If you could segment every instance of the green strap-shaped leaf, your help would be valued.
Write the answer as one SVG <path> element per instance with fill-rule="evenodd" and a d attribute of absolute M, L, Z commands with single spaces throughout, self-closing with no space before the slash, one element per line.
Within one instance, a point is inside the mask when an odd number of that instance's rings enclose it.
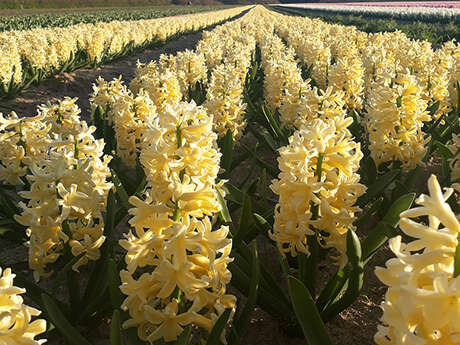
<path fill-rule="evenodd" d="M 223 188 L 225 189 L 226 193 L 226 197 L 228 200 L 233 202 L 239 205 L 242 205 L 243 203 L 244 196 L 244 192 L 237 187 L 228 182 L 224 184 Z"/>
<path fill-rule="evenodd" d="M 95 263 L 92 271 L 82 300 L 85 301 L 86 306 L 83 312 L 79 316 L 79 321 L 85 317 L 91 313 L 91 312 L 99 302 L 101 298 L 103 298 L 106 292 L 108 286 L 108 282 L 106 273 L 107 267 L 107 260 L 99 260 Z"/>
<path fill-rule="evenodd" d="M 53 280 L 53 284 L 52 282 L 53 287 L 57 287 L 57 285 L 65 279 L 66 279 L 67 273 L 71 270 L 73 265 L 81 258 L 86 254 L 84 252 L 74 257 L 65 264 L 59 272 L 58 272 Z"/>
<path fill-rule="evenodd" d="M 189 345 L 190 337 L 191 337 L 192 329 L 191 325 L 186 326 L 183 331 L 175 343 L 175 345 Z"/>
<path fill-rule="evenodd" d="M 43 293 L 41 296 L 43 303 L 44 308 L 51 321 L 64 338 L 68 341 L 69 344 L 76 345 L 91 345 L 91 343 L 74 328 L 67 319 L 62 311 L 60 310 L 51 297 Z"/>
<path fill-rule="evenodd" d="M 111 189 L 108 194 L 105 219 L 104 224 L 104 235 L 106 238 L 101 251 L 103 261 L 108 255 L 112 257 L 113 251 L 113 245 L 112 240 L 113 232 L 115 225 L 116 207 L 115 196 L 113 190 Z"/>
<path fill-rule="evenodd" d="M 309 291 L 301 281 L 292 276 L 288 276 L 288 282 L 289 292 L 297 319 L 303 331 L 306 340 L 308 341 L 309 345 L 332 345 L 332 342 L 328 335 L 327 331 Z"/>
<path fill-rule="evenodd" d="M 380 193 L 385 190 L 385 188 L 395 180 L 400 173 L 400 170 L 391 170 L 376 180 L 367 190 L 365 194 L 358 198 L 358 205 L 362 207 L 366 205 L 376 197 Z"/>
<path fill-rule="evenodd" d="M 226 326 L 232 311 L 232 309 L 228 308 L 223 312 L 217 320 L 208 337 L 206 344 L 209 345 L 217 345 L 221 344 L 220 338 L 222 333 Z"/>
<path fill-rule="evenodd" d="M 229 177 L 232 160 L 233 150 L 233 144 L 234 146 L 233 140 L 232 133 L 229 129 L 226 134 L 221 143 L 221 150 L 222 154 L 221 165 L 224 170 L 225 168 L 225 177 Z"/>
<path fill-rule="evenodd" d="M 323 320 L 327 321 L 344 310 L 352 304 L 359 295 L 362 288 L 363 280 L 363 271 L 362 252 L 360 242 L 358 237 L 354 231 L 350 230 L 347 233 L 347 251 L 346 251 L 349 262 L 351 266 L 347 289 L 341 298 L 337 301 L 331 304 L 323 311 L 322 316 Z"/>
<path fill-rule="evenodd" d="M 4 214 L 8 216 L 8 218 L 15 219 L 13 218 L 15 214 L 18 214 L 22 211 L 11 201 L 11 197 L 7 195 L 4 191 L 0 189 L 0 198 L 3 202 L 4 207 L 3 208 Z"/>
<path fill-rule="evenodd" d="M 249 195 L 252 195 L 256 192 L 257 188 L 261 181 L 259 177 L 257 177 L 250 183 L 247 189 L 247 192 L 245 192 Z"/>
<path fill-rule="evenodd" d="M 362 246 L 363 254 L 362 252 L 363 261 L 366 263 L 372 256 L 388 239 L 394 235 L 394 229 L 397 225 L 399 221 L 399 217 L 400 213 L 410 208 L 415 198 L 415 193 L 410 193 L 400 197 L 392 204 L 383 218 L 369 235 L 363 242 Z"/>
<path fill-rule="evenodd" d="M 292 312 L 290 300 L 287 298 L 285 293 L 273 276 L 265 269 L 263 265 L 261 265 L 261 276 L 259 296 L 264 295 L 263 293 L 266 289 L 268 297 L 268 293 L 269 294 L 275 297 L 270 303 L 272 306 L 275 301 L 278 305 L 277 308 L 283 313 L 287 316 Z M 244 272 L 250 272 L 250 268 L 249 263 L 251 260 L 251 251 L 244 242 L 235 253 L 235 260 L 241 257 L 241 262 L 245 264 L 241 265 L 242 268 L 244 265 Z"/>
<path fill-rule="evenodd" d="M 356 226 L 359 230 L 362 225 L 366 224 L 373 215 L 376 214 L 382 204 L 385 198 L 381 197 L 380 197 L 373 202 L 371 207 L 363 214 L 361 215 L 355 223 Z"/>
<path fill-rule="evenodd" d="M 454 262 L 454 278 L 455 278 L 460 275 L 460 232 L 457 236 L 457 241 L 458 241 L 455 253 Z"/>
<path fill-rule="evenodd" d="M 96 130 L 94 133 L 95 139 L 99 139 L 103 138 L 104 134 L 104 113 L 103 109 L 99 106 L 97 106 L 94 112 L 93 117 L 93 124 L 96 128 Z"/>
<path fill-rule="evenodd" d="M 129 196 L 121 181 L 118 176 L 113 169 L 110 169 L 112 176 L 112 180 L 114 184 L 117 193 L 122 203 L 123 207 L 127 210 L 128 210 L 133 207 L 130 205 L 129 200 Z"/>
<path fill-rule="evenodd" d="M 437 140 L 436 141 L 435 139 L 434 144 L 437 148 L 443 157 L 443 158 L 447 160 L 452 158 L 454 155 L 450 150 L 449 148 L 444 145 L 444 144 Z"/>
<path fill-rule="evenodd" d="M 216 188 L 217 198 L 218 201 L 221 207 L 220 216 L 225 224 L 229 224 L 233 222 L 232 221 L 229 210 L 228 209 L 227 204 L 225 199 L 222 195 L 218 188 Z"/>
<path fill-rule="evenodd" d="M 277 169 L 273 166 L 263 160 L 256 155 L 250 148 L 243 144 L 241 144 L 241 147 L 250 154 L 256 163 L 258 165 L 263 169 L 265 168 L 270 175 L 272 176 L 276 176 L 277 174 Z"/>
<path fill-rule="evenodd" d="M 243 336 L 246 329 L 249 324 L 250 317 L 256 304 L 259 287 L 260 273 L 260 267 L 258 259 L 258 255 L 256 242 L 255 241 L 252 253 L 251 276 L 251 282 L 250 282 L 248 298 L 242 311 L 239 316 L 235 321 L 233 326 L 238 333 L 240 337 Z M 231 340 L 230 343 L 234 343 Z"/>
<path fill-rule="evenodd" d="M 236 233 L 233 238 L 233 245 L 234 247 L 238 247 L 249 228 L 252 218 L 252 205 L 251 198 L 246 193 L 244 196 L 242 209 L 241 213 L 240 222 Z"/>
<path fill-rule="evenodd" d="M 119 286 L 120 288 L 121 283 L 119 275 L 119 270 L 115 261 L 113 258 L 109 258 L 107 264 L 107 270 L 109 285 L 109 293 L 112 306 L 115 309 L 120 307 L 123 300 L 123 296 L 121 292 Z"/>
<path fill-rule="evenodd" d="M 255 224 L 261 233 L 268 233 L 269 230 L 271 230 L 271 224 L 262 216 L 257 213 L 253 213 L 252 215 Z"/>
<path fill-rule="evenodd" d="M 291 316 L 292 311 L 285 307 L 281 302 L 281 300 L 276 297 L 267 290 L 261 286 L 258 293 L 257 304 L 263 309 L 267 312 L 276 317 L 279 317 L 287 319 Z M 249 270 L 244 269 L 239 266 L 235 259 L 235 261 L 229 264 L 228 267 L 232 274 L 231 284 L 235 287 L 245 295 L 249 294 L 250 279 L 248 275 Z"/>
<path fill-rule="evenodd" d="M 278 139 L 282 144 L 286 144 L 288 143 L 288 139 L 285 134 L 280 127 L 278 123 L 270 110 L 266 104 L 264 103 L 262 106 L 262 112 L 269 124 L 274 133 L 278 138 Z"/>
<path fill-rule="evenodd" d="M 110 345 L 122 345 L 121 324 L 120 313 L 119 309 L 115 309 L 113 312 L 111 321 L 110 326 Z"/>
<path fill-rule="evenodd" d="M 338 294 L 344 285 L 349 275 L 342 269 L 338 269 L 336 273 L 328 282 L 321 293 L 316 302 L 317 308 L 320 312 L 324 310 L 335 298 Z"/>

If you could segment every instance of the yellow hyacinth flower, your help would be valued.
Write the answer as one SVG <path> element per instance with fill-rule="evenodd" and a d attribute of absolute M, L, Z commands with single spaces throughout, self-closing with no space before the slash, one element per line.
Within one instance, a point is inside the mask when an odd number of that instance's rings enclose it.
<path fill-rule="evenodd" d="M 374 338 L 377 344 L 405 344 L 412 345 L 425 344 L 429 345 L 439 344 L 454 345 L 460 342 L 460 285 L 460 276 L 454 277 L 454 258 L 460 231 L 460 223 L 446 201 L 454 191 L 449 187 L 443 192 L 435 176 L 433 174 L 428 181 L 429 195 L 422 195 L 415 201 L 419 206 L 401 213 L 400 218 L 400 229 L 415 240 L 407 244 L 403 243 L 401 236 L 390 239 L 390 247 L 396 257 L 387 261 L 386 268 L 377 267 L 375 271 L 377 276 L 388 288 L 382 307 L 383 308 L 382 325 L 378 326 L 378 331 Z M 426 222 L 412 220 L 419 217 L 428 217 Z"/>
<path fill-rule="evenodd" d="M 129 311 L 130 318 L 124 323 L 124 327 L 137 327 L 139 339 L 151 342 L 160 339 L 175 341 L 186 325 L 200 326 L 209 332 L 218 318 L 226 308 L 235 308 L 235 297 L 226 293 L 226 284 L 230 283 L 231 275 L 226 265 L 234 259 L 229 257 L 231 249 L 231 240 L 227 238 L 229 231 L 226 225 L 214 230 L 211 217 L 220 210 L 216 190 L 216 180 L 219 169 L 220 154 L 217 149 L 217 135 L 212 132 L 213 118 L 203 108 L 191 103 L 182 102 L 176 105 L 167 105 L 164 112 L 153 119 L 148 125 L 140 157 L 147 177 L 148 188 L 142 197 L 132 196 L 129 200 L 133 207 L 128 211 L 132 217 L 129 222 L 135 231 L 127 234 L 120 244 L 126 251 L 125 260 L 128 269 L 121 272 L 121 291 L 127 296 L 121 308 Z"/>
<path fill-rule="evenodd" d="M 167 69 L 161 70 L 155 62 L 144 65 L 139 65 L 136 71 L 136 77 L 130 82 L 130 89 L 136 96 L 142 88 L 154 103 L 157 109 L 157 112 L 161 114 L 166 106 L 167 104 L 171 105 L 179 103 L 182 99 L 183 95 L 182 95 L 179 81 L 175 72 Z"/>
<path fill-rule="evenodd" d="M 100 256 L 100 248 L 105 239 L 103 235 L 104 221 L 102 213 L 105 208 L 108 192 L 113 186 L 106 180 L 110 175 L 108 164 L 111 158 L 103 155 L 103 140 L 95 140 L 92 134 L 96 127 L 88 127 L 86 122 L 80 120 L 78 115 L 80 111 L 75 103 L 76 99 L 66 98 L 58 103 L 39 107 L 40 115 L 34 119 L 37 124 L 29 129 L 29 122 L 13 118 L 1 121 L 5 127 L 20 125 L 20 141 L 15 144 L 21 147 L 25 154 L 21 162 L 25 165 L 27 173 L 26 178 L 31 187 L 19 193 L 27 202 L 19 202 L 22 213 L 14 217 L 17 221 L 27 227 L 26 233 L 29 237 L 29 267 L 34 270 L 35 279 L 51 274 L 47 267 L 48 264 L 53 263 L 61 256 L 64 245 L 69 245 L 74 256 L 82 255 L 72 267 L 75 271 L 90 260 L 97 260 Z M 41 132 L 31 131 L 38 126 L 42 126 Z M 41 137 L 37 138 L 37 133 L 41 133 Z"/>
<path fill-rule="evenodd" d="M 298 252 L 310 255 L 306 236 L 316 236 L 322 246 L 335 248 L 338 252 L 337 260 L 341 266 L 346 265 L 346 231 L 354 231 L 353 222 L 356 214 L 360 209 L 355 204 L 358 197 L 364 193 L 366 187 L 360 184 L 357 172 L 362 155 L 359 144 L 351 140 L 345 132 L 338 132 L 333 120 L 325 121 L 316 119 L 307 126 L 299 128 L 289 139 L 289 145 L 280 149 L 279 166 L 281 172 L 277 180 L 273 181 L 270 187 L 279 197 L 279 201 L 275 209 L 275 218 L 273 231 L 269 236 L 277 242 L 279 250 L 283 253 L 289 253 L 295 257 Z M 320 175 L 318 169 L 322 169 Z"/>
<path fill-rule="evenodd" d="M 229 64 L 222 64 L 214 68 L 212 73 L 210 82 L 207 89 L 207 98 L 204 105 L 208 112 L 214 115 L 214 130 L 220 137 L 224 137 L 229 129 L 235 141 L 238 141 L 241 137 L 246 124 L 244 117 L 244 113 L 246 105 L 243 101 L 243 93 L 244 85 L 242 84 L 238 74 L 238 69 Z"/>
<path fill-rule="evenodd" d="M 422 96 L 422 91 L 415 77 L 408 73 L 400 73 L 396 78 L 390 75 L 373 83 L 369 98 L 369 105 L 366 116 L 366 126 L 369 137 L 371 155 L 377 166 L 383 163 L 397 160 L 401 162 L 404 169 L 409 170 L 422 163 L 423 158 L 426 152 L 425 145 L 429 140 L 422 131 L 423 122 L 430 121 L 431 117 L 426 110 L 427 103 Z"/>
<path fill-rule="evenodd" d="M 0 267 L 0 343 L 7 345 L 41 345 L 47 341 L 44 339 L 37 340 L 34 338 L 46 331 L 46 321 L 42 319 L 36 319 L 32 322 L 32 318 L 41 314 L 39 310 L 23 304 L 23 299 L 20 295 L 26 293 L 25 289 L 14 286 L 13 281 L 15 276 L 9 267 L 3 270 Z"/>

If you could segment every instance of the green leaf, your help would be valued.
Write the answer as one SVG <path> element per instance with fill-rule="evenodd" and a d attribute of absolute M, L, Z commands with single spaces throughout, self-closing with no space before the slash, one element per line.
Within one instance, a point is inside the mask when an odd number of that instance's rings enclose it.
<path fill-rule="evenodd" d="M 3 210 L 8 217 L 9 218 L 14 219 L 14 215 L 18 214 L 22 211 L 11 201 L 11 196 L 7 195 L 1 188 L 0 190 L 0 194 L 1 198 L 0 198 L 3 202 L 4 206 L 4 210 Z"/>
<path fill-rule="evenodd" d="M 113 253 L 113 246 L 112 242 L 113 230 L 115 226 L 116 206 L 115 200 L 115 196 L 113 190 L 111 189 L 108 194 L 107 200 L 106 211 L 104 226 L 104 235 L 106 239 L 102 249 L 102 256 L 105 258 L 107 255 L 107 253 Z"/>
<path fill-rule="evenodd" d="M 383 202 L 384 198 L 380 197 L 374 201 L 369 209 L 363 214 L 358 218 L 355 224 L 358 230 L 359 229 L 360 229 L 362 225 L 367 223 L 372 216 L 376 214 Z"/>
<path fill-rule="evenodd" d="M 209 345 L 217 345 L 221 344 L 220 338 L 222 333 L 226 326 L 231 314 L 232 310 L 230 307 L 223 312 L 217 320 L 208 337 L 206 344 Z"/>
<path fill-rule="evenodd" d="M 109 258 L 107 264 L 107 268 L 109 287 L 109 291 L 110 299 L 113 309 L 121 308 L 120 307 L 123 301 L 123 297 L 119 287 L 120 287 L 121 283 L 119 275 L 119 270 L 115 261 L 113 258 Z"/>
<path fill-rule="evenodd" d="M 79 316 L 79 320 L 86 316 L 90 314 L 92 310 L 99 302 L 105 295 L 108 284 L 107 276 L 106 272 L 107 268 L 107 260 L 99 260 L 94 263 L 93 269 L 90 275 L 88 283 L 82 300 L 85 301 L 86 306 L 83 312 Z"/>
<path fill-rule="evenodd" d="M 55 325 L 56 328 L 61 334 L 68 342 L 69 344 L 76 345 L 91 345 L 91 343 L 76 330 L 70 323 L 51 297 L 43 293 L 41 296 L 43 303 L 44 308 L 49 317 L 51 322 Z"/>
<path fill-rule="evenodd" d="M 379 178 L 368 188 L 365 194 L 358 198 L 358 205 L 362 207 L 366 205 L 387 188 L 387 186 L 391 184 L 397 177 L 400 173 L 400 170 L 391 170 Z"/>
<path fill-rule="evenodd" d="M 244 237 L 250 226 L 250 225 L 252 218 L 252 205 L 251 198 L 246 194 L 244 194 L 243 204 L 240 219 L 239 225 L 236 233 L 234 236 L 234 241 L 233 243 L 234 247 L 238 247 L 240 243 Z"/>
<path fill-rule="evenodd" d="M 297 319 L 303 331 L 306 340 L 308 341 L 309 345 L 332 345 L 332 342 L 328 334 L 325 326 L 320 316 L 315 304 L 309 291 L 301 281 L 292 276 L 288 276 L 288 282 L 289 292 Z"/>
<path fill-rule="evenodd" d="M 257 187 L 260 183 L 260 178 L 258 177 L 251 182 L 247 189 L 247 192 L 245 192 L 249 195 L 253 195 L 256 191 Z"/>
<path fill-rule="evenodd" d="M 232 133 L 229 129 L 222 141 L 221 146 L 222 157 L 221 161 L 221 165 L 224 170 L 225 170 L 225 175 L 223 176 L 229 177 L 232 160 L 233 148 L 233 140 Z"/>
<path fill-rule="evenodd" d="M 277 168 L 266 162 L 257 156 L 250 148 L 243 144 L 241 144 L 241 146 L 244 150 L 250 154 L 257 164 L 258 165 L 263 169 L 266 169 L 268 173 L 272 176 L 276 176 L 277 174 Z"/>
<path fill-rule="evenodd" d="M 261 233 L 268 233 L 269 230 L 271 230 L 272 226 L 264 217 L 256 213 L 253 213 L 252 215 L 255 224 Z"/>
<path fill-rule="evenodd" d="M 140 184 L 142 184 L 146 177 L 142 164 L 140 162 L 139 158 L 136 158 L 136 165 L 135 167 L 137 180 L 138 182 L 138 189 Z"/>
<path fill-rule="evenodd" d="M 361 259 L 362 253 L 361 245 L 358 237 L 354 231 L 348 231 L 347 234 L 347 251 L 346 251 L 349 262 L 354 266 L 359 263 Z"/>
<path fill-rule="evenodd" d="M 388 239 L 394 235 L 393 232 L 399 221 L 399 217 L 400 213 L 410 208 L 415 198 L 415 193 L 409 193 L 398 198 L 390 207 L 384 217 L 364 241 L 362 245 L 362 256 L 364 261 L 367 262 L 371 257 Z"/>
<path fill-rule="evenodd" d="M 377 177 L 377 168 L 373 159 L 371 156 L 368 156 L 365 162 L 364 168 L 365 166 L 365 172 L 364 172 L 367 183 L 369 185 L 374 183 Z"/>
<path fill-rule="evenodd" d="M 130 205 L 129 201 L 129 197 L 127 192 L 118 176 L 113 169 L 110 169 L 112 176 L 112 180 L 114 184 L 117 193 L 122 203 L 123 207 L 127 210 L 128 210 L 133 207 Z"/>
<path fill-rule="evenodd" d="M 93 124 L 96 128 L 96 130 L 94 133 L 95 139 L 99 139 L 103 138 L 104 134 L 104 112 L 100 106 L 97 106 L 93 115 Z"/>
<path fill-rule="evenodd" d="M 319 311 L 323 311 L 335 298 L 344 285 L 347 279 L 347 273 L 342 269 L 338 269 L 336 273 L 328 282 L 324 288 L 321 294 L 318 298 L 316 302 L 317 307 Z"/>
<path fill-rule="evenodd" d="M 110 326 L 110 345 L 122 345 L 121 324 L 120 315 L 120 311 L 116 308 L 113 312 L 111 321 Z"/>
<path fill-rule="evenodd" d="M 288 319 L 293 312 L 289 309 L 289 304 L 286 305 L 283 299 L 273 294 L 265 287 L 261 280 L 261 286 L 260 286 L 257 300 L 257 304 L 261 306 L 265 311 L 276 317 L 281 318 Z M 248 276 L 250 269 L 240 267 L 240 262 L 236 261 L 229 263 L 228 267 L 232 274 L 231 284 L 245 295 L 249 294 L 250 277 Z"/>
<path fill-rule="evenodd" d="M 432 104 L 432 105 L 427 108 L 427 111 L 432 115 L 436 113 L 439 108 L 440 105 L 440 101 L 436 101 L 436 102 Z"/>
<path fill-rule="evenodd" d="M 133 327 L 126 329 L 125 332 L 128 341 L 128 345 L 146 345 L 147 343 L 140 340 L 138 336 L 137 328 Z"/>
<path fill-rule="evenodd" d="M 256 305 L 259 286 L 260 274 L 260 267 L 258 259 L 257 245 L 255 241 L 252 253 L 251 276 L 251 282 L 250 282 L 248 298 L 242 311 L 238 318 L 235 321 L 233 327 L 237 330 L 240 337 L 245 334 L 244 333 L 249 324 L 250 317 Z M 230 343 L 234 343 L 231 340 Z"/>
<path fill-rule="evenodd" d="M 409 193 L 402 196 L 397 199 L 390 207 L 382 220 L 394 228 L 399 223 L 399 217 L 400 213 L 410 208 L 415 198 L 415 193 Z"/>
<path fill-rule="evenodd" d="M 57 274 L 53 280 L 53 285 L 57 286 L 56 285 L 66 279 L 67 273 L 71 270 L 73 265 L 81 258 L 87 253 L 84 252 L 74 257 L 66 263 L 63 267 Z"/>
<path fill-rule="evenodd" d="M 455 253 L 454 260 L 454 275 L 453 273 L 454 278 L 455 278 L 460 275 L 460 232 L 457 236 L 457 241 L 458 241 Z"/>
<path fill-rule="evenodd" d="M 363 272 L 362 252 L 360 242 L 358 237 L 354 231 L 350 230 L 347 233 L 347 251 L 346 251 L 349 262 L 351 265 L 350 277 L 349 277 L 347 289 L 341 298 L 337 301 L 331 304 L 323 311 L 322 316 L 323 320 L 327 321 L 347 308 L 354 302 L 359 295 L 363 284 Z"/>
<path fill-rule="evenodd" d="M 442 155 L 445 160 L 446 160 L 450 159 L 454 157 L 454 155 L 447 146 L 435 139 L 434 144 Z"/>
<path fill-rule="evenodd" d="M 229 224 L 233 222 L 232 221 L 227 205 L 226 201 L 222 195 L 218 188 L 216 188 L 218 202 L 220 203 L 221 207 L 220 215 L 222 219 L 225 224 Z"/>
<path fill-rule="evenodd" d="M 277 136 L 278 140 L 285 144 L 288 142 L 287 138 L 284 133 L 279 126 L 272 113 L 268 107 L 264 103 L 262 106 L 262 112 L 268 123 L 274 134 Z"/>
<path fill-rule="evenodd" d="M 233 202 L 239 205 L 242 205 L 243 203 L 244 196 L 244 192 L 237 187 L 228 182 L 224 184 L 223 188 L 226 192 L 226 197 L 228 200 Z"/>
<path fill-rule="evenodd" d="M 191 325 L 188 325 L 183 331 L 176 342 L 175 345 L 189 345 L 190 338 L 192 330 L 192 329 Z"/>

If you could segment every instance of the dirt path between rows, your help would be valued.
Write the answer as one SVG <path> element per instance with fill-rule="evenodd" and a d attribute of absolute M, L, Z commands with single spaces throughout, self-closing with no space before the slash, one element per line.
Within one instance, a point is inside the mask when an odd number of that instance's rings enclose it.
<path fill-rule="evenodd" d="M 15 109 L 19 116 L 34 116 L 37 112 L 37 106 L 49 102 L 53 102 L 67 96 L 72 98 L 77 97 L 78 99 L 77 103 L 82 110 L 81 117 L 88 121 L 90 117 L 89 94 L 93 92 L 92 85 L 99 76 L 107 80 L 111 80 L 121 75 L 124 82 L 127 83 L 134 77 L 137 61 L 144 63 L 158 59 L 161 54 L 173 54 L 179 51 L 187 49 L 193 49 L 201 38 L 202 32 L 197 33 L 193 33 L 171 41 L 161 47 L 145 50 L 136 55 L 128 56 L 101 66 L 95 69 L 86 68 L 77 70 L 70 73 L 62 73 L 51 78 L 43 81 L 39 84 L 21 92 L 15 99 L 1 103 L 9 107 Z M 0 112 L 6 112 L 3 108 Z"/>

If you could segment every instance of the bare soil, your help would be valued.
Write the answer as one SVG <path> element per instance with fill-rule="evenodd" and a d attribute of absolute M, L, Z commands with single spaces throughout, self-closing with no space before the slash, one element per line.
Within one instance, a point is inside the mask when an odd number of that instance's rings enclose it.
<path fill-rule="evenodd" d="M 115 78 L 121 74 L 126 84 L 134 77 L 137 61 L 145 63 L 159 58 L 160 54 L 169 54 L 189 48 L 193 49 L 201 37 L 201 33 L 191 34 L 170 42 L 162 47 L 155 49 L 146 50 L 134 56 L 124 58 L 96 69 L 83 69 L 70 73 L 64 73 L 43 82 L 24 91 L 15 99 L 4 104 L 15 109 L 21 116 L 31 116 L 36 114 L 37 105 L 49 102 L 53 102 L 66 96 L 73 97 L 78 97 L 78 104 L 82 111 L 82 118 L 90 120 L 89 95 L 92 91 L 92 85 L 99 76 L 107 80 Z M 378 280 L 373 272 L 375 266 L 383 266 L 385 262 L 392 254 L 386 246 L 366 265 L 365 272 L 364 286 L 361 295 L 353 305 L 326 325 L 334 344 L 341 345 L 369 345 L 374 343 L 373 339 L 381 312 L 379 307 L 386 289 Z M 289 336 L 282 328 L 278 321 L 260 309 L 256 309 L 251 320 L 251 324 L 242 340 L 242 345 L 308 345 L 303 338 Z M 20 248 L 10 248 L 0 254 L 0 260 L 22 271 L 27 269 L 27 253 L 24 247 Z M 260 253 L 265 266 L 274 274 L 276 279 L 281 278 L 277 257 L 276 250 L 267 240 L 262 240 L 260 244 Z M 108 339 L 108 327 L 102 327 L 94 338 L 94 343 L 99 345 L 108 344 L 104 339 Z M 334 272 L 335 268 L 328 262 L 319 267 L 323 271 L 320 275 L 325 277 Z M 49 339 L 47 344 L 54 345 L 64 344 L 56 339 Z M 276 165 L 276 157 L 272 156 L 264 158 Z M 4 244 L 0 242 L 0 247 L 5 248 Z M 231 292 L 239 295 L 233 288 Z"/>

